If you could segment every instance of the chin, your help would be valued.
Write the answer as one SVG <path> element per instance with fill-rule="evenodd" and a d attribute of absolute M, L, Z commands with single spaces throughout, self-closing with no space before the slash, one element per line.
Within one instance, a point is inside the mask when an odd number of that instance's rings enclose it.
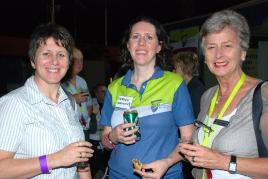
<path fill-rule="evenodd" d="M 50 84 L 59 84 L 61 81 L 63 77 L 61 76 L 59 77 L 55 77 L 47 78 L 47 80 L 46 81 Z"/>

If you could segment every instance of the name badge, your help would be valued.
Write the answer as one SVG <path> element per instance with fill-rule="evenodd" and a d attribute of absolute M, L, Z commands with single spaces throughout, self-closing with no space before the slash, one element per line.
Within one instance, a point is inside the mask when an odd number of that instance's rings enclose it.
<path fill-rule="evenodd" d="M 123 96 L 119 96 L 116 103 L 115 107 L 118 108 L 126 109 L 130 109 L 132 105 L 133 98 L 131 97 Z"/>

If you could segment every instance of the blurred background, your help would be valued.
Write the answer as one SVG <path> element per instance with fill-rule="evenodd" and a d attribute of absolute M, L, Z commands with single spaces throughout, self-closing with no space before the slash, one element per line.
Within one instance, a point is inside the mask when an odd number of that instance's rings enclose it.
<path fill-rule="evenodd" d="M 99 83 L 109 84 L 115 74 L 121 65 L 119 58 L 120 53 L 119 46 L 123 31 L 127 28 L 130 20 L 139 15 L 145 15 L 155 18 L 161 22 L 169 34 L 173 50 L 182 50 L 192 48 L 200 52 L 199 47 L 199 43 L 198 33 L 200 26 L 209 15 L 216 11 L 227 8 L 233 9 L 243 14 L 248 20 L 252 32 L 250 48 L 247 59 L 243 67 L 246 72 L 250 75 L 268 80 L 267 64 L 268 52 L 268 0 L 167 0 L 163 1 L 147 0 L 47 0 L 2 0 L 0 8 L 1 27 L 0 30 L 0 96 L 22 85 L 32 72 L 27 55 L 27 52 L 30 34 L 36 26 L 43 23 L 54 22 L 67 28 L 74 37 L 77 45 L 83 51 L 85 64 L 81 75 L 86 79 L 90 88 Z M 203 58 L 201 53 L 199 53 L 201 66 L 201 73 L 200 77 L 208 88 L 214 84 L 215 80 L 210 74 L 203 63 Z"/>

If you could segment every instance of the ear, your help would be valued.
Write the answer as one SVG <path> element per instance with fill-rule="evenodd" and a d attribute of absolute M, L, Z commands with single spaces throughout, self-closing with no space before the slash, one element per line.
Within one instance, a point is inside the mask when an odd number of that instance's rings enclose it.
<path fill-rule="evenodd" d="M 157 48 L 157 53 L 159 53 L 161 51 L 163 42 L 161 41 L 160 41 Z"/>
<path fill-rule="evenodd" d="M 244 61 L 245 61 L 247 52 L 244 50 L 243 49 L 241 56 L 241 60 Z"/>
<path fill-rule="evenodd" d="M 31 60 L 31 65 L 33 69 L 36 69 L 35 63 L 32 61 Z"/>
<path fill-rule="evenodd" d="M 129 52 L 130 48 L 129 50 L 130 46 L 129 48 L 129 42 L 126 43 L 126 45 Z"/>

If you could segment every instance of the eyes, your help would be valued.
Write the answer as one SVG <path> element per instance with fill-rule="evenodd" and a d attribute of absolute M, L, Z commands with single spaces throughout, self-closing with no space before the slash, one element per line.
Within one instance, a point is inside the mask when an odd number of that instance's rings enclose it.
<path fill-rule="evenodd" d="M 54 57 L 54 54 L 52 52 L 48 51 L 41 52 L 41 57 L 45 59 Z M 68 54 L 64 52 L 60 52 L 56 53 L 56 58 L 59 59 L 64 59 L 68 58 Z"/>
<path fill-rule="evenodd" d="M 208 50 L 212 50 L 218 48 L 218 46 L 214 44 L 209 44 L 205 46 L 205 49 Z M 230 49 L 234 47 L 232 44 L 224 44 L 221 46 L 219 47 L 224 50 L 225 49 Z"/>
<path fill-rule="evenodd" d="M 129 40 L 132 42 L 140 42 L 140 40 L 143 40 L 147 43 L 151 43 L 153 42 L 158 38 L 152 34 L 146 33 L 143 37 L 141 34 L 135 33 L 137 34 L 131 34 Z"/>

